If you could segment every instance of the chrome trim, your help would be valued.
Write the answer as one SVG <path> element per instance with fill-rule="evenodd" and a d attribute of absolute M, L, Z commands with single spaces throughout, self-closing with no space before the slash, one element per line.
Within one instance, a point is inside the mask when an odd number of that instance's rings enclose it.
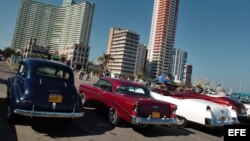
<path fill-rule="evenodd" d="M 54 111 L 56 108 L 56 103 L 54 101 L 52 104 L 52 110 Z"/>
<path fill-rule="evenodd" d="M 138 117 L 132 116 L 132 120 L 131 122 L 132 124 L 136 124 L 151 125 L 177 125 L 177 119 L 175 118 L 154 118 L 148 117 L 146 118 L 142 117 Z"/>
<path fill-rule="evenodd" d="M 34 111 L 34 109 L 30 110 L 15 109 L 14 112 L 16 114 L 17 114 L 30 117 L 50 117 L 54 118 L 52 117 L 59 118 L 76 118 L 84 116 L 84 112 L 81 112 L 75 113 L 75 111 L 71 112 L 73 113 L 56 112 L 50 112 L 38 111 Z"/>
<path fill-rule="evenodd" d="M 250 119 L 250 109 L 247 109 L 247 118 Z"/>
<path fill-rule="evenodd" d="M 237 118 L 223 121 L 215 120 L 216 119 L 205 118 L 205 126 L 212 127 L 216 126 L 221 127 L 223 127 L 225 125 L 230 125 L 239 124 L 239 122 Z"/>
<path fill-rule="evenodd" d="M 237 114 L 238 117 L 247 117 L 247 114 L 243 113 L 245 114 Z"/>

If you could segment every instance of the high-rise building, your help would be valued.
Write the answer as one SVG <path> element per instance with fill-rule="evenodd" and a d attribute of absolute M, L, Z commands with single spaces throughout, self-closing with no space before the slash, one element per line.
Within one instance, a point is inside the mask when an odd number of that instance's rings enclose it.
<path fill-rule="evenodd" d="M 89 55 L 89 50 L 90 48 L 89 43 L 92 21 L 94 10 L 95 4 L 88 2 L 84 2 L 77 4 L 71 0 L 63 0 L 62 7 L 50 5 L 36 1 L 32 0 L 21 0 L 21 2 L 17 18 L 15 30 L 12 42 L 12 48 L 18 49 L 22 50 L 28 45 L 31 38 L 36 39 L 36 44 L 39 45 L 44 46 L 49 48 L 50 52 L 54 52 L 56 50 L 61 50 L 67 46 L 74 44 L 78 44 L 82 49 L 86 53 L 80 55 L 83 55 L 83 62 L 80 61 L 76 63 L 82 63 L 87 62 Z"/>
<path fill-rule="evenodd" d="M 137 51 L 136 59 L 136 63 L 135 72 L 137 74 L 144 74 L 146 69 L 145 67 L 146 65 L 147 49 L 147 45 L 140 43 L 139 43 Z"/>
<path fill-rule="evenodd" d="M 191 85 L 191 82 L 192 78 L 191 80 L 192 76 L 192 65 L 188 64 L 186 64 L 184 68 L 184 80 L 183 80 L 185 84 Z"/>
<path fill-rule="evenodd" d="M 148 61 L 149 59 L 148 68 L 152 68 L 149 71 L 151 77 L 155 77 L 157 74 L 161 72 L 170 73 L 171 69 L 171 50 L 174 46 L 176 29 L 177 22 L 177 18 L 179 6 L 179 0 L 154 0 L 154 7 L 151 26 L 151 30 L 149 44 Z"/>
<path fill-rule="evenodd" d="M 171 61 L 172 67 L 171 67 L 172 69 L 171 74 L 173 75 L 175 82 L 184 82 L 184 72 L 185 66 L 187 63 L 187 56 L 188 56 L 187 52 L 180 49 L 173 48 L 172 51 L 172 63 Z"/>
<path fill-rule="evenodd" d="M 139 35 L 133 31 L 127 30 L 128 29 L 115 28 L 111 28 L 110 31 L 109 37 L 107 50 L 107 54 L 111 54 L 110 55 L 113 59 L 114 60 L 109 60 L 109 62 L 107 65 L 109 70 L 113 73 L 122 74 L 120 75 L 132 74 L 134 75 L 135 70 L 136 58 L 139 41 Z"/>

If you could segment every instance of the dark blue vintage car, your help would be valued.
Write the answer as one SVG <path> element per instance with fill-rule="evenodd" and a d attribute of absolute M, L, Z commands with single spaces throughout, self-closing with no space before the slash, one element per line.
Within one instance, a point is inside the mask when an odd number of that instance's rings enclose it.
<path fill-rule="evenodd" d="M 74 118 L 81 117 L 84 115 L 82 107 L 81 99 L 78 94 L 74 84 L 74 77 L 73 72 L 71 68 L 63 64 L 56 62 L 47 60 L 30 58 L 24 60 L 20 62 L 20 65 L 16 75 L 13 77 L 9 77 L 7 81 L 7 96 L 6 100 L 8 109 L 7 116 L 8 121 L 13 122 L 17 114 L 18 115 L 33 117 L 41 117 L 64 118 Z"/>

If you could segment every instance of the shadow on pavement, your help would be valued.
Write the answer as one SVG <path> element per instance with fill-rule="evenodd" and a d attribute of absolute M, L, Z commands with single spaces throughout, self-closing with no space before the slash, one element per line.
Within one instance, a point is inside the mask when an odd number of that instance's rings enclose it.
<path fill-rule="evenodd" d="M 104 118 L 93 110 L 87 110 L 89 109 L 85 110 L 85 115 L 84 117 L 71 120 L 65 119 L 61 119 L 41 118 L 34 118 L 30 119 L 24 118 L 18 120 L 20 121 L 16 124 L 20 124 L 26 126 L 31 126 L 31 128 L 35 131 L 39 133 L 46 134 L 43 136 L 48 136 L 52 138 L 74 137 L 82 136 L 95 135 L 99 135 L 103 134 L 108 131 L 113 129 L 113 127 L 109 125 Z"/>
<path fill-rule="evenodd" d="M 186 129 L 191 128 L 198 131 L 202 132 L 206 134 L 211 134 L 209 135 L 220 137 L 224 136 L 224 131 L 223 127 L 207 127 L 197 124 L 193 123 L 189 123 L 187 127 L 188 128 Z"/>
<path fill-rule="evenodd" d="M 186 130 L 187 129 L 179 128 L 174 126 L 170 127 L 162 126 L 154 126 L 144 127 L 137 125 L 133 125 L 130 123 L 122 120 L 117 126 L 121 128 L 131 128 L 136 132 L 141 134 L 146 137 L 150 137 L 167 136 L 187 136 L 191 134 L 195 134 L 194 132 Z M 100 108 L 100 105 L 99 105 L 95 107 L 99 107 L 95 110 L 95 113 L 101 118 L 95 120 L 101 120 L 106 123 L 105 124 L 109 125 L 107 119 L 108 114 L 107 116 L 108 111 L 105 109 Z"/>
<path fill-rule="evenodd" d="M 147 127 L 143 128 L 138 126 L 134 126 L 133 130 L 141 134 L 146 137 L 150 137 L 167 136 L 187 136 L 191 134 L 195 134 L 195 133 L 190 131 L 183 128 L 181 128 L 173 126 L 155 126 Z"/>
<path fill-rule="evenodd" d="M 1 106 L 0 111 L 0 141 L 17 141 L 17 136 L 15 126 L 11 124 L 7 123 L 6 116 L 7 112 L 7 108 L 5 98 L 0 98 L 0 108 Z"/>
<path fill-rule="evenodd" d="M 0 84 L 6 84 L 7 82 L 7 80 L 3 79 L 0 78 Z"/>

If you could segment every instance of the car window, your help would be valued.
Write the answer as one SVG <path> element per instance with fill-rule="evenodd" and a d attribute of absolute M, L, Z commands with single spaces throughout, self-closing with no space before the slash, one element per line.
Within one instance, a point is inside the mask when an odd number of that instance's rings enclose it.
<path fill-rule="evenodd" d="M 246 95 L 242 95 L 240 98 L 240 102 L 241 101 L 244 103 L 249 103 L 250 101 L 250 97 Z"/>
<path fill-rule="evenodd" d="M 69 74 L 69 73 L 63 70 L 55 68 L 49 67 L 40 67 L 36 69 L 36 71 L 37 75 L 42 76 L 50 77 L 52 78 L 56 78 L 68 80 L 70 75 Z"/>
<path fill-rule="evenodd" d="M 19 75 L 24 76 L 25 74 L 25 65 L 24 64 L 20 64 L 20 66 L 18 72 Z"/>
<path fill-rule="evenodd" d="M 150 95 L 149 90 L 147 88 L 136 86 L 121 86 L 116 89 L 116 93 L 125 94 L 144 96 L 149 97 Z"/>
<path fill-rule="evenodd" d="M 96 86 L 104 90 L 112 92 L 112 84 L 109 82 L 105 80 L 99 79 L 96 84 L 95 86 Z"/>

